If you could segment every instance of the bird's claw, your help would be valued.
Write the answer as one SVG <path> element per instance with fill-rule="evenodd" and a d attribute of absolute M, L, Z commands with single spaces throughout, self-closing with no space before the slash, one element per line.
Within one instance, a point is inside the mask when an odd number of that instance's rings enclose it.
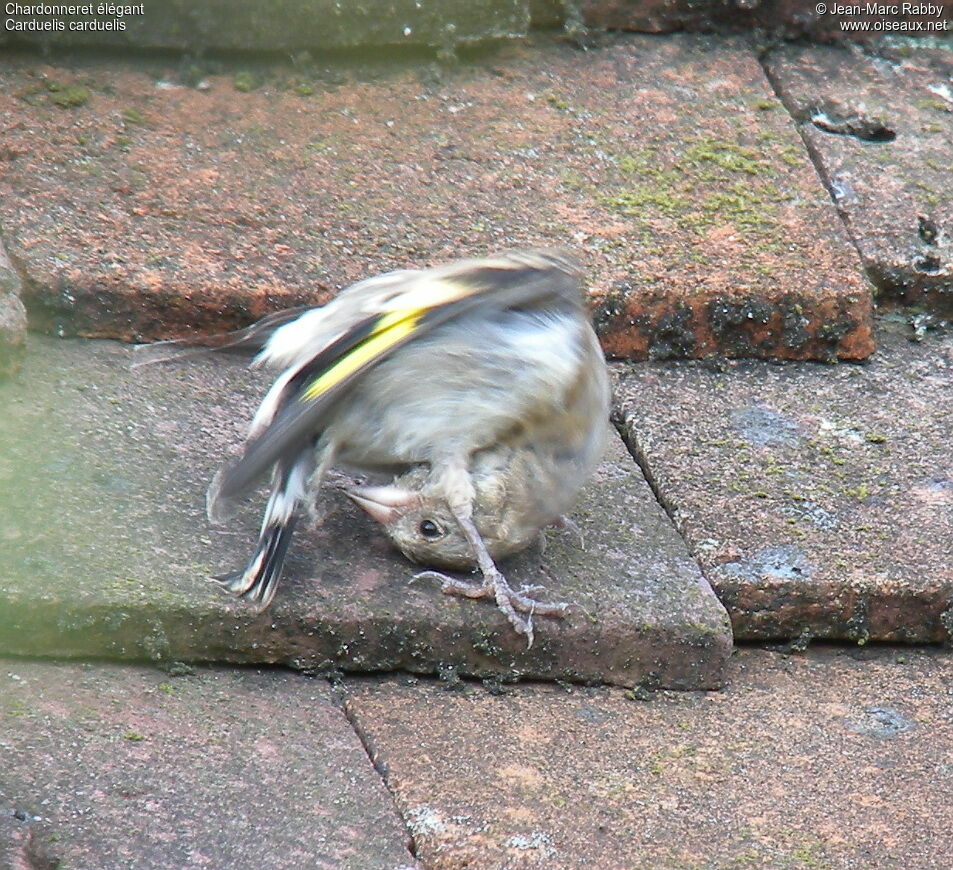
<path fill-rule="evenodd" d="M 540 592 L 545 591 L 545 587 L 541 585 L 527 584 L 522 584 L 517 591 L 521 596 L 528 596 Z"/>
<path fill-rule="evenodd" d="M 527 637 L 527 649 L 532 647 L 534 640 L 533 616 L 537 615 L 563 617 L 571 604 L 564 602 L 542 602 L 529 596 L 544 591 L 544 586 L 523 584 L 515 591 L 499 571 L 486 572 L 481 585 L 457 579 L 436 571 L 422 571 L 413 576 L 411 582 L 423 579 L 433 579 L 441 582 L 441 589 L 444 594 L 459 595 L 471 599 L 492 598 L 516 631 Z"/>

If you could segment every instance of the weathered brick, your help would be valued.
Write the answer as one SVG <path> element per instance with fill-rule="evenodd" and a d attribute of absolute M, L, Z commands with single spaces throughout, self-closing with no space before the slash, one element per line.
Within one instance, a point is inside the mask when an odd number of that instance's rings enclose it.
<path fill-rule="evenodd" d="M 250 321 L 273 308 L 326 301 L 338 288 L 373 273 L 522 245 L 571 245 L 586 259 L 599 330 L 609 353 L 622 357 L 730 355 L 799 358 L 861 358 L 871 353 L 870 294 L 856 256 L 795 129 L 766 81 L 754 50 L 742 39 L 620 37 L 586 53 L 546 36 L 536 46 L 514 47 L 436 75 L 430 68 L 386 62 L 336 68 L 339 82 L 321 80 L 310 97 L 296 92 L 299 73 L 275 68 L 254 92 L 236 92 L 232 75 L 210 76 L 211 89 L 158 88 L 175 70 L 101 61 L 72 69 L 8 61 L 0 70 L 0 106 L 10 119 L 8 170 L 0 181 L 0 221 L 28 279 L 24 296 L 36 326 L 57 333 L 130 339 L 219 330 Z M 87 88 L 86 103 L 66 109 L 49 101 L 72 83 Z"/>
<path fill-rule="evenodd" d="M 746 639 L 812 636 L 856 641 L 940 642 L 949 639 L 953 624 L 953 472 L 948 438 L 953 426 L 953 338 L 932 335 L 917 345 L 890 329 L 878 336 L 879 351 L 867 365 L 827 367 L 754 363 L 680 363 L 634 366 L 623 372 L 618 395 L 628 437 L 661 498 L 732 618 L 736 637 Z"/>
<path fill-rule="evenodd" d="M 918 306 L 945 317 L 953 317 L 953 131 L 953 49 L 909 44 L 875 54 L 864 54 L 831 47 L 787 46 L 772 51 L 766 60 L 768 70 L 789 110 L 794 115 L 853 238 L 881 301 Z"/>

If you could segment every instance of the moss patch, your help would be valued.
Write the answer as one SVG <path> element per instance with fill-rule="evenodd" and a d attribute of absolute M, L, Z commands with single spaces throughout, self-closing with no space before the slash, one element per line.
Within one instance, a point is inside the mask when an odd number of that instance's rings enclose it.
<path fill-rule="evenodd" d="M 90 97 L 90 91 L 86 88 L 82 86 L 61 86 L 54 83 L 50 83 L 47 88 L 50 91 L 49 98 L 52 103 L 62 108 L 75 108 L 86 104 Z"/>
<path fill-rule="evenodd" d="M 763 143 L 763 150 L 736 143 L 705 136 L 686 142 L 680 154 L 667 159 L 658 148 L 649 145 L 617 157 L 617 167 L 625 181 L 621 189 L 598 197 L 601 205 L 635 220 L 647 231 L 669 223 L 693 236 L 702 237 L 718 226 L 730 224 L 759 251 L 782 250 L 785 235 L 778 216 L 778 204 L 789 199 L 775 183 L 778 143 Z"/>

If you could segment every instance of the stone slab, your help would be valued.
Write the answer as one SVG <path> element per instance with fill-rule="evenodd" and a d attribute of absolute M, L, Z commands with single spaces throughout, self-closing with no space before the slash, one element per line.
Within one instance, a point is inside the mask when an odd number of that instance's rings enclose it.
<path fill-rule="evenodd" d="M 585 0 L 580 4 L 582 19 L 592 27 L 609 28 L 661 33 L 682 30 L 716 31 L 754 29 L 769 36 L 790 39 L 808 37 L 812 39 L 845 41 L 852 40 L 871 42 L 887 35 L 942 36 L 953 30 L 953 1 L 937 0 L 929 4 L 870 4 L 875 8 L 868 12 L 866 4 L 819 4 L 810 0 L 718 0 L 702 3 L 692 0 Z M 546 21 L 546 11 L 557 5 L 548 0 L 540 3 L 539 17 Z"/>
<path fill-rule="evenodd" d="M 182 72 L 164 59 L 43 63 L 26 55 L 0 63 L 0 105 L 8 157 L 0 184 L 0 218 L 12 255 L 26 277 L 25 298 L 35 327 L 57 334 L 149 339 L 245 324 L 273 308 L 326 300 L 342 286 L 376 272 L 523 245 L 571 245 L 585 258 L 601 336 L 609 354 L 633 358 L 705 355 L 862 358 L 871 352 L 871 296 L 856 255 L 794 128 L 763 74 L 755 49 L 743 39 L 607 37 L 606 44 L 584 53 L 553 37 L 539 36 L 532 45 L 512 46 L 445 70 L 388 61 L 337 66 L 315 77 L 295 67 L 261 67 L 252 77 L 262 86 L 248 92 L 234 64 L 206 77 L 206 90 L 173 86 Z"/>
<path fill-rule="evenodd" d="M 297 867 L 408 870 L 420 866 L 411 855 L 408 833 L 388 793 L 325 682 L 279 671 L 200 670 L 180 677 L 142 668 L 42 663 L 8 659 L 0 664 L 0 866 L 17 870 L 128 868 L 159 870 L 170 868 L 274 868 Z"/>
<path fill-rule="evenodd" d="M 728 689 L 715 693 L 655 693 L 649 702 L 630 701 L 623 691 L 529 686 L 496 697 L 477 688 L 451 692 L 430 684 L 401 685 L 397 680 L 349 680 L 348 710 L 367 742 L 413 832 L 419 858 L 432 870 L 455 868 L 597 868 L 822 870 L 875 867 L 887 870 L 931 870 L 948 865 L 953 839 L 949 794 L 953 763 L 953 711 L 950 694 L 953 664 L 949 653 L 922 651 L 823 651 L 796 658 L 745 648 L 732 657 Z"/>
<path fill-rule="evenodd" d="M 23 356 L 27 325 L 26 311 L 20 298 L 21 290 L 21 282 L 6 253 L 1 239 L 0 241 L 0 378 L 7 377 L 18 369 Z"/>
<path fill-rule="evenodd" d="M 416 568 L 393 550 L 367 517 L 330 483 L 326 500 L 328 515 L 320 528 L 299 530 L 274 607 L 259 617 L 209 583 L 208 577 L 238 568 L 254 546 L 264 498 L 252 501 L 229 528 L 210 528 L 204 517 L 204 491 L 216 467 L 238 450 L 244 428 L 267 384 L 261 373 L 247 373 L 242 360 L 226 356 L 128 371 L 132 350 L 123 344 L 35 338 L 22 373 L 0 387 L 0 405 L 13 411 L 0 419 L 0 578 L 0 652 L 16 654 L 288 664 L 317 671 L 406 669 L 424 673 L 455 672 L 499 679 L 544 678 L 695 688 L 717 686 L 732 644 L 727 616 L 618 438 L 573 515 L 584 535 L 584 551 L 573 535 L 550 531 L 545 554 L 534 548 L 501 564 L 512 583 L 543 583 L 552 599 L 579 604 L 565 620 L 536 620 L 536 642 L 530 651 L 493 605 L 443 595 L 433 583 L 407 584 Z"/>
<path fill-rule="evenodd" d="M 800 634 L 865 642 L 869 640 L 924 642 L 948 641 L 953 633 L 953 471 L 949 437 L 953 429 L 953 336 L 930 336 L 918 345 L 884 327 L 876 356 L 865 367 L 745 364 L 649 364 L 620 370 L 619 402 L 627 437 L 660 497 L 731 615 L 736 637 L 743 639 L 796 637 Z"/>
<path fill-rule="evenodd" d="M 953 153 L 953 87 L 953 44 L 920 46 L 912 41 L 874 55 L 821 46 L 783 46 L 767 54 L 766 67 L 786 107 L 794 116 L 853 239 L 882 301 L 919 306 L 942 316 L 953 318 Z"/>
<path fill-rule="evenodd" d="M 525 34 L 530 20 L 526 0 L 443 0 L 439 3 L 423 3 L 418 0 L 362 0 L 343 3 L 332 0 L 284 0 L 266 5 L 250 0 L 194 0 L 190 2 L 147 2 L 140 4 L 111 4 L 116 11 L 98 11 L 99 3 L 90 4 L 90 13 L 73 15 L 33 14 L 34 4 L 18 4 L 31 11 L 8 10 L 0 27 L 0 43 L 40 45 L 46 47 L 100 46 L 131 49 L 217 50 L 277 52 L 291 50 L 325 51 L 380 46 L 429 46 L 442 48 L 479 41 L 516 38 Z"/>

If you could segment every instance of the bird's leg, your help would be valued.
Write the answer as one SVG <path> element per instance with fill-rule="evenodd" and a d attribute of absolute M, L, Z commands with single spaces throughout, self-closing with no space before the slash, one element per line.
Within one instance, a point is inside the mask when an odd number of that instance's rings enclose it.
<path fill-rule="evenodd" d="M 328 509 L 326 505 L 318 506 L 317 499 L 321 484 L 329 469 L 335 457 L 334 445 L 327 443 L 319 443 L 314 447 L 317 457 L 316 466 L 309 476 L 304 490 L 304 507 L 313 526 L 318 527 L 322 525 L 328 514 Z"/>
<path fill-rule="evenodd" d="M 483 580 L 480 586 L 452 578 L 435 571 L 424 571 L 413 578 L 425 578 L 439 579 L 442 583 L 442 591 L 447 594 L 455 594 L 474 599 L 493 598 L 514 629 L 527 637 L 527 649 L 532 646 L 534 638 L 532 619 L 534 614 L 549 616 L 563 616 L 570 605 L 564 602 L 554 603 L 540 602 L 529 596 L 543 590 L 541 586 L 521 586 L 519 590 L 513 590 L 496 566 L 468 512 L 451 504 L 453 514 L 475 555 Z M 528 614 L 525 618 L 520 613 Z"/>

